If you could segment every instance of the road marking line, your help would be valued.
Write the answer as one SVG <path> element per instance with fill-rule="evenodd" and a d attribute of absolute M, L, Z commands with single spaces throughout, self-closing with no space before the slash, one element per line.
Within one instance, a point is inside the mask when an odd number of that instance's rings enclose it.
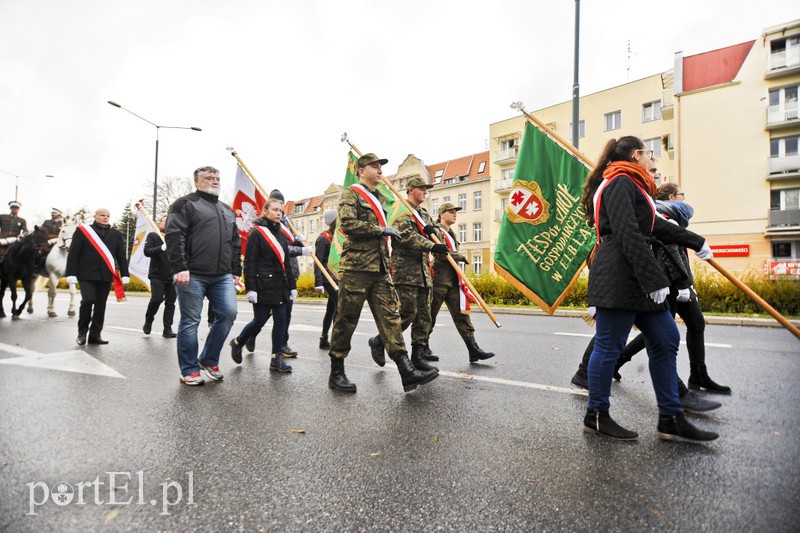
<path fill-rule="evenodd" d="M 553 335 L 565 336 L 569 336 L 589 338 L 594 337 L 594 334 L 586 334 L 566 332 L 554 332 Z M 707 347 L 728 348 L 732 348 L 732 344 L 718 343 L 713 343 L 707 342 L 703 344 Z M 634 334 L 633 336 L 629 336 L 628 341 L 632 340 L 635 336 Z M 686 345 L 685 341 L 681 340 L 680 343 Z"/>
<path fill-rule="evenodd" d="M 109 366 L 99 361 L 84 351 L 78 350 L 50 353 L 43 353 L 10 345 L 0 343 L 0 351 L 20 356 L 7 359 L 0 359 L 0 364 L 61 371 L 87 374 L 126 379 L 125 377 Z"/>

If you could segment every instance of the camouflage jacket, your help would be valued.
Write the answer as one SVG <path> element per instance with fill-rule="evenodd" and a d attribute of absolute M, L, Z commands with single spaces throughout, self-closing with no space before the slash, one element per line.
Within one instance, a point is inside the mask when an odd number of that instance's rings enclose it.
<path fill-rule="evenodd" d="M 0 217 L 0 237 L 12 237 L 23 236 L 28 233 L 25 219 L 18 216 L 14 216 L 10 214 L 2 214 Z"/>
<path fill-rule="evenodd" d="M 49 237 L 57 237 L 60 233 L 62 225 L 62 220 L 57 220 L 49 219 L 44 221 L 40 227 L 43 230 L 47 233 Z"/>
<path fill-rule="evenodd" d="M 433 266 L 434 272 L 434 285 L 438 285 L 450 287 L 458 285 L 458 277 L 452 266 L 443 254 L 434 254 Z M 443 227 L 439 225 L 438 229 L 440 233 L 447 232 L 455 244 L 456 251 L 450 253 L 456 263 L 467 262 L 466 257 L 457 252 L 460 243 L 457 240 L 452 230 L 447 230 Z M 446 240 L 442 238 L 442 242 L 446 244 Z"/>
<path fill-rule="evenodd" d="M 381 272 L 389 272 L 389 253 L 386 239 L 383 235 L 383 229 L 377 217 L 369 204 L 358 195 L 355 191 L 348 187 L 343 192 L 339 204 L 338 214 L 341 230 L 346 234 L 340 260 L 340 271 Z M 383 198 L 380 192 L 376 190 L 372 193 L 378 201 L 383 205 Z"/>
<path fill-rule="evenodd" d="M 393 270 L 392 274 L 395 285 L 409 285 L 421 287 L 429 287 L 432 281 L 429 260 L 429 253 L 435 243 L 421 234 L 413 216 L 405 211 L 393 221 L 392 226 L 396 228 L 401 235 L 401 239 L 394 238 L 391 261 Z M 419 206 L 417 210 L 420 216 L 426 225 L 433 225 L 434 223 L 428 213 L 423 207 Z"/>

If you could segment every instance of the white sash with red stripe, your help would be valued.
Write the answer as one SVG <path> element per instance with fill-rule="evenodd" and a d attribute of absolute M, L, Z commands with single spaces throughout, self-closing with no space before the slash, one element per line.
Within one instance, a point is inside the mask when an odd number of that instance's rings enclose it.
<path fill-rule="evenodd" d="M 478 304 L 477 298 L 472 293 L 463 279 L 459 276 L 458 278 L 460 289 L 459 293 L 460 307 L 462 313 L 469 313 L 471 309 L 470 302 Z M 445 242 L 449 250 L 456 252 L 457 250 L 455 239 L 450 235 L 449 230 L 442 232 L 445 238 Z"/>
<path fill-rule="evenodd" d="M 285 272 L 285 253 L 280 243 L 274 235 L 268 230 L 262 226 L 254 226 L 253 230 L 254 229 L 259 231 L 273 251 L 278 258 L 281 265 Z M 283 228 L 282 224 L 280 228 Z"/>
<path fill-rule="evenodd" d="M 125 301 L 125 295 L 120 276 L 114 266 L 114 257 L 106 245 L 89 224 L 85 223 L 78 226 L 78 228 L 98 253 L 105 263 L 111 274 L 116 297 L 118 301 Z"/>
<path fill-rule="evenodd" d="M 295 237 L 289 229 L 281 223 L 279 227 L 280 227 L 281 232 L 287 237 L 288 241 L 290 244 L 295 242 Z"/>
<path fill-rule="evenodd" d="M 354 184 L 349 187 L 355 192 L 370 206 L 378 221 L 381 227 L 385 228 L 388 224 L 382 205 L 377 200 L 368 190 L 367 188 L 360 184 Z M 386 235 L 385 239 L 391 256 L 391 244 L 390 237 Z"/>
<path fill-rule="evenodd" d="M 595 225 L 597 240 L 599 244 L 602 240 L 599 231 L 599 215 L 601 203 L 601 196 L 604 189 L 612 180 L 624 174 L 619 174 L 603 180 L 594 195 L 593 199 L 595 218 Z M 633 180 L 631 180 L 639 189 L 648 201 L 653 212 L 653 219 L 651 225 L 650 232 L 652 233 L 657 212 L 655 204 L 653 200 L 641 186 Z"/>

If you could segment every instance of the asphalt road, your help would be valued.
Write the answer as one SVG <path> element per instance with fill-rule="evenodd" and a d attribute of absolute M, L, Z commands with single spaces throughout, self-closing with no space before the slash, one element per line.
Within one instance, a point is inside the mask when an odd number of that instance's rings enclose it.
<path fill-rule="evenodd" d="M 383 370 L 372 363 L 365 341 L 377 331 L 367 309 L 361 318 L 346 374 L 359 386 L 355 396 L 328 390 L 328 357 L 317 345 L 323 307 L 296 304 L 289 342 L 301 353 L 289 375 L 268 372 L 267 330 L 256 352 L 237 367 L 225 351 L 220 364 L 226 379 L 197 388 L 179 384 L 174 340 L 161 338 L 158 323 L 149 337 L 140 331 L 147 299 L 133 296 L 126 303 L 109 303 L 104 334 L 111 345 L 76 347 L 76 318 L 45 318 L 44 295 L 37 295 L 37 313 L 0 321 L 0 531 L 154 530 L 255 531 L 798 531 L 800 495 L 800 342 L 784 329 L 724 326 L 707 327 L 707 358 L 712 378 L 733 388 L 722 408 L 705 416 L 689 415 L 698 426 L 720 432 L 722 438 L 708 445 L 662 442 L 655 435 L 657 411 L 643 353 L 623 369 L 623 380 L 613 386 L 613 415 L 641 436 L 635 444 L 611 441 L 581 432 L 586 396 L 568 383 L 593 330 L 578 318 L 498 315 L 503 327 L 497 330 L 484 314 L 474 314 L 478 344 L 499 354 L 485 364 L 472 366 L 447 314 L 441 315 L 430 346 L 442 356 L 440 378 L 406 395 L 390 362 Z M 249 305 L 240 301 L 235 333 L 252 317 Z M 678 357 L 681 376 L 689 377 L 685 344 Z M 61 293 L 56 307 L 65 316 L 67 297 Z"/>

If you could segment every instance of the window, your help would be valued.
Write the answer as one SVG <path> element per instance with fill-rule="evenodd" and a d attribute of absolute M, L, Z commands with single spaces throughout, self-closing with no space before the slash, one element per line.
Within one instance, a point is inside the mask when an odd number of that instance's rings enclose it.
<path fill-rule="evenodd" d="M 431 215 L 435 217 L 438 216 L 439 198 L 434 198 L 436 199 L 431 199 Z"/>
<path fill-rule="evenodd" d="M 655 158 L 661 157 L 662 153 L 662 142 L 660 137 L 643 140 L 644 145 L 645 144 L 646 148 L 652 150 L 654 159 Z"/>
<path fill-rule="evenodd" d="M 480 274 L 482 269 L 482 255 L 478 253 L 478 254 L 473 253 L 472 257 L 472 261 L 473 269 L 475 274 Z"/>
<path fill-rule="evenodd" d="M 777 260 L 786 260 L 798 258 L 798 250 L 800 250 L 800 241 L 773 241 L 772 246 L 772 250 L 773 258 Z"/>
<path fill-rule="evenodd" d="M 584 138 L 585 136 L 585 120 L 579 120 L 578 128 L 579 130 L 579 138 Z M 569 128 L 569 133 L 571 139 L 573 125 L 574 124 L 570 123 Z"/>
<path fill-rule="evenodd" d="M 444 170 L 440 169 L 435 172 L 434 177 L 433 184 L 439 184 L 443 175 Z"/>
<path fill-rule="evenodd" d="M 500 146 L 501 150 L 506 151 L 510 151 L 515 149 L 516 145 L 516 139 L 508 139 L 500 142 Z"/>
<path fill-rule="evenodd" d="M 466 240 L 466 224 L 459 224 L 458 227 L 458 241 L 461 242 L 465 242 Z"/>
<path fill-rule="evenodd" d="M 771 190 L 771 210 L 789 210 L 800 209 L 800 188 L 796 188 L 792 189 Z"/>
<path fill-rule="evenodd" d="M 316 222 L 317 221 L 313 220 L 311 221 L 310 222 L 310 234 L 314 234 L 316 229 Z"/>
<path fill-rule="evenodd" d="M 480 242 L 482 239 L 482 224 L 480 223 L 474 223 L 473 226 L 473 240 L 476 242 Z"/>
<path fill-rule="evenodd" d="M 604 131 L 609 131 L 622 128 L 621 119 L 621 111 L 620 110 L 610 113 L 604 115 Z"/>
<path fill-rule="evenodd" d="M 511 168 L 512 169 L 505 169 L 501 171 L 501 181 L 505 182 L 507 181 L 509 182 L 513 181 L 515 169 Z"/>
<path fill-rule="evenodd" d="M 445 203 L 449 202 L 451 201 L 450 196 L 445 196 L 442 198 L 442 202 Z"/>
<path fill-rule="evenodd" d="M 305 210 L 305 204 L 303 203 L 296 203 L 294 207 L 294 213 L 299 214 L 299 213 L 303 213 Z"/>
<path fill-rule="evenodd" d="M 771 42 L 770 69 L 774 69 L 794 67 L 800 65 L 800 36 L 794 36 L 784 39 L 776 39 Z"/>
<path fill-rule="evenodd" d="M 770 156 L 774 158 L 796 156 L 798 155 L 798 141 L 800 140 L 800 136 L 791 136 L 793 137 L 775 138 L 771 139 L 770 144 Z"/>
<path fill-rule="evenodd" d="M 661 100 L 654 101 L 643 104 L 642 109 L 642 122 L 648 122 L 661 119 Z"/>
<path fill-rule="evenodd" d="M 477 173 L 480 174 L 484 172 L 485 171 L 486 163 L 485 161 L 484 161 L 480 163 L 479 166 Z"/>
<path fill-rule="evenodd" d="M 452 184 L 455 182 L 455 178 L 447 178 L 449 179 L 445 179 L 444 182 L 445 185 Z"/>
<path fill-rule="evenodd" d="M 501 197 L 500 205 L 501 211 L 504 212 L 506 207 L 508 203 L 508 197 L 503 197 L 502 199 Z"/>
<path fill-rule="evenodd" d="M 482 191 L 475 191 L 473 194 L 473 208 L 476 212 L 477 211 L 481 210 L 482 206 Z"/>
<path fill-rule="evenodd" d="M 769 91 L 769 108 L 768 112 L 769 122 L 779 122 L 796 119 L 798 118 L 798 85 L 774 89 Z"/>
<path fill-rule="evenodd" d="M 461 211 L 465 211 L 467 207 L 466 194 L 466 193 L 462 194 L 458 194 L 458 206 L 461 207 Z"/>

